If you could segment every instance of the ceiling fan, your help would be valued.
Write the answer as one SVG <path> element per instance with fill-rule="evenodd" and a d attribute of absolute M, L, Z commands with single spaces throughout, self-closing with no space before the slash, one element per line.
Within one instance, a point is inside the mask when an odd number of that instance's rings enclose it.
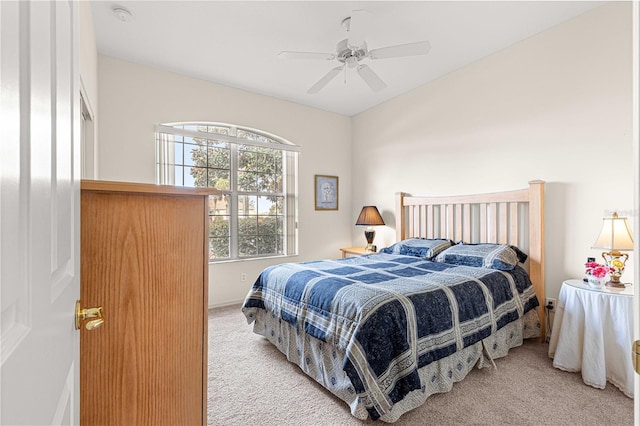
<path fill-rule="evenodd" d="M 363 36 L 362 23 L 369 11 L 361 10 L 353 10 L 351 16 L 342 20 L 342 25 L 348 33 L 348 38 L 338 42 L 335 53 L 302 52 L 298 51 L 283 51 L 278 54 L 279 58 L 288 59 L 319 60 L 331 61 L 336 59 L 342 64 L 332 69 L 316 82 L 306 93 L 313 94 L 318 92 L 344 70 L 346 74 L 346 68 L 355 68 L 358 74 L 373 91 L 377 92 L 388 86 L 368 65 L 359 62 L 367 58 L 373 60 L 407 56 L 424 55 L 428 53 L 431 47 L 429 41 L 421 41 L 369 50 Z"/>

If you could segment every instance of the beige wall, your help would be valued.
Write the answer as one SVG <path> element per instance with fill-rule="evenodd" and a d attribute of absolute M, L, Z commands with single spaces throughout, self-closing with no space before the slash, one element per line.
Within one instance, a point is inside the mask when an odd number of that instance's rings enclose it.
<path fill-rule="evenodd" d="M 79 29 L 80 33 L 79 42 L 79 65 L 81 92 L 83 98 L 92 119 L 92 124 L 88 126 L 89 137 L 85 137 L 82 148 L 83 162 L 87 162 L 90 164 L 83 164 L 83 178 L 90 178 L 95 177 L 97 170 L 97 153 L 95 147 L 98 136 L 98 113 L 97 109 L 98 105 L 98 72 L 96 39 L 92 16 L 91 3 L 87 1 L 79 2 Z"/>
<path fill-rule="evenodd" d="M 351 245 L 351 223 L 356 219 L 351 214 L 351 173 L 350 118 L 272 98 L 99 55 L 99 102 L 100 118 L 99 141 L 99 179 L 156 183 L 154 124 L 182 121 L 215 121 L 241 125 L 263 130 L 282 137 L 301 147 L 299 162 L 299 256 L 283 259 L 257 260 L 211 264 L 210 271 L 209 305 L 216 306 L 242 301 L 259 273 L 266 266 L 284 261 L 299 261 L 339 256 L 339 247 Z M 339 175 L 339 211 L 314 211 L 314 174 Z M 246 274 L 246 281 L 240 281 L 241 274 Z"/>
<path fill-rule="evenodd" d="M 80 33 L 79 44 L 80 74 L 83 88 L 87 96 L 93 107 L 97 107 L 98 87 L 97 53 L 96 40 L 93 22 L 90 2 L 79 2 L 79 27 Z"/>
<path fill-rule="evenodd" d="M 418 195 L 461 194 L 524 188 L 530 179 L 546 180 L 546 277 L 548 297 L 557 297 L 563 279 L 582 276 L 586 256 L 600 257 L 600 251 L 591 248 L 599 233 L 603 217 L 616 208 L 631 214 L 633 205 L 632 116 L 632 20 L 630 3 L 612 3 L 596 9 L 552 29 L 523 41 L 406 94 L 356 116 L 352 119 L 353 169 L 353 217 L 362 205 L 371 203 L 379 206 L 387 223 L 393 224 L 393 193 L 403 191 Z M 379 228 L 376 241 L 380 247 L 394 241 L 392 225 Z M 362 239 L 360 230 L 352 229 L 354 242 Z M 628 268 L 626 279 L 632 281 L 633 271 Z"/>

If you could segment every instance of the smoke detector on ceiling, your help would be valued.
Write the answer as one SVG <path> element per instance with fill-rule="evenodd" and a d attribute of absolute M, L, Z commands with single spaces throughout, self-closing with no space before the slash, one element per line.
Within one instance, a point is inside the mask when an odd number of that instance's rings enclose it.
<path fill-rule="evenodd" d="M 133 14 L 127 9 L 123 7 L 119 6 L 115 6 L 112 10 L 116 18 L 122 22 L 130 22 L 133 18 Z"/>

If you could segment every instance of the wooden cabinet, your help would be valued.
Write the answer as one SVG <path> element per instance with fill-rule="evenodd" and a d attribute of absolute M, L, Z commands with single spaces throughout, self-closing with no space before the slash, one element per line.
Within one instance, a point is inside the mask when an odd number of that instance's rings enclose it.
<path fill-rule="evenodd" d="M 81 181 L 81 304 L 83 308 L 103 306 L 104 325 L 93 330 L 81 329 L 80 342 L 80 396 L 81 424 L 88 425 L 193 425 L 206 423 L 207 355 L 208 253 L 207 220 L 208 198 L 215 190 L 95 181 Z"/>

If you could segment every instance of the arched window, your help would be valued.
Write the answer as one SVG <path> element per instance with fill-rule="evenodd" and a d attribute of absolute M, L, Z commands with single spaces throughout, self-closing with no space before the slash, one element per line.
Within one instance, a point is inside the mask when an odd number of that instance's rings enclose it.
<path fill-rule="evenodd" d="M 279 137 L 262 131 L 229 124 L 187 122 L 156 125 L 156 144 L 157 182 L 161 184 L 200 187 L 212 187 L 220 190 L 222 195 L 210 198 L 209 221 L 209 233 L 210 261 L 216 261 L 297 254 L 297 160 L 299 147 Z"/>

